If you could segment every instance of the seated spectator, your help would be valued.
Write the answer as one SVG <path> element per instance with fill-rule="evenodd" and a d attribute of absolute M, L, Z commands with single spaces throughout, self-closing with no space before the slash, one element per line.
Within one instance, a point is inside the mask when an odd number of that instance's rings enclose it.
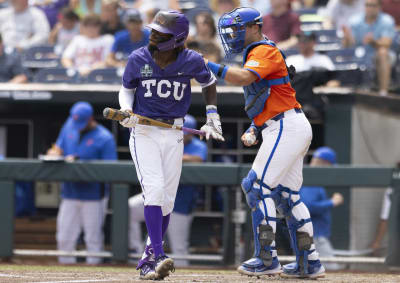
<path fill-rule="evenodd" d="M 334 193 L 331 199 L 327 197 L 325 189 L 322 187 L 309 187 L 303 186 L 300 190 L 300 195 L 302 200 L 309 210 L 313 226 L 315 248 L 321 257 L 332 257 L 334 256 L 332 244 L 330 242 L 329 238 L 331 234 L 331 209 L 340 205 L 343 203 L 343 196 L 339 193 Z M 319 147 L 314 153 L 311 161 L 310 166 L 331 166 L 336 164 L 336 154 L 330 147 Z M 325 268 L 329 270 L 335 270 L 344 268 L 340 265 L 335 263 L 324 263 Z"/>
<path fill-rule="evenodd" d="M 79 71 L 80 75 L 85 76 L 89 74 L 92 70 L 106 67 L 106 59 L 111 49 L 113 38 L 111 35 L 100 35 L 101 22 L 99 16 L 95 14 L 91 14 L 84 17 L 81 24 L 81 34 L 74 37 L 63 53 L 61 61 L 63 66 L 66 68 L 72 68 Z"/>
<path fill-rule="evenodd" d="M 120 17 L 118 13 L 119 4 L 119 0 L 102 0 L 101 12 L 100 16 L 102 21 L 101 34 L 109 34 L 114 35 L 118 32 L 125 29 L 125 25 L 121 22 Z"/>
<path fill-rule="evenodd" d="M 70 3 L 70 7 L 78 14 L 81 19 L 87 15 L 90 14 L 95 14 L 100 15 L 101 13 L 101 8 L 102 0 L 71 0 Z"/>
<path fill-rule="evenodd" d="M 194 32 L 190 37 L 188 40 L 197 40 L 197 41 L 202 43 L 211 42 L 216 42 L 216 37 L 217 31 L 213 16 L 208 12 L 204 11 L 196 15 L 194 19 L 195 23 L 195 27 Z"/>
<path fill-rule="evenodd" d="M 292 81 L 292 85 L 297 94 L 297 98 L 303 107 L 303 110 L 308 118 L 313 119 L 322 119 L 323 102 L 320 96 L 314 96 L 313 87 L 325 84 L 329 86 L 338 86 L 339 84 L 338 80 L 333 80 L 334 74 L 331 72 L 321 72 L 321 70 L 333 71 L 335 68 L 334 64 L 328 56 L 315 52 L 316 37 L 315 33 L 307 31 L 298 36 L 298 48 L 301 54 L 288 56 L 286 62 L 288 66 L 293 65 L 296 69 L 297 73 Z"/>
<path fill-rule="evenodd" d="M 297 14 L 290 10 L 288 0 L 271 0 L 271 12 L 263 17 L 263 22 L 262 31 L 270 40 L 274 41 L 281 50 L 289 49 L 297 45 L 297 35 L 300 34 L 300 22 L 299 17 Z"/>
<path fill-rule="evenodd" d="M 147 45 L 149 41 L 150 31 L 149 29 L 143 28 L 142 19 L 140 14 L 136 9 L 131 9 L 126 12 L 124 19 L 126 30 L 121 31 L 116 34 L 112 48 L 110 53 L 107 58 L 107 64 L 110 66 L 119 67 L 123 67 L 126 65 L 127 59 L 131 52 L 139 48 Z"/>
<path fill-rule="evenodd" d="M 231 11 L 236 8 L 240 6 L 240 0 L 209 0 L 209 5 L 211 9 L 214 13 L 214 21 L 217 25 L 219 19 L 223 14 Z"/>
<path fill-rule="evenodd" d="M 55 46 L 55 53 L 60 56 L 62 53 L 74 37 L 79 34 L 79 16 L 69 7 L 64 7 L 59 15 L 59 22 L 55 25 L 50 34 L 49 41 L 50 44 Z"/>
<path fill-rule="evenodd" d="M 400 0 L 382 0 L 382 11 L 390 15 L 395 19 L 396 27 L 397 30 L 400 31 Z"/>
<path fill-rule="evenodd" d="M 69 5 L 69 0 L 30 0 L 29 2 L 30 4 L 35 6 L 42 10 L 45 14 L 49 23 L 51 29 L 53 29 L 56 24 L 58 20 L 58 15 L 60 11 L 61 10 Z"/>
<path fill-rule="evenodd" d="M 190 232 L 192 217 L 192 212 L 195 207 L 198 193 L 195 186 L 182 185 L 178 187 L 173 213 L 171 213 L 169 227 L 167 231 L 169 243 L 173 254 L 180 255 L 187 255 L 189 246 Z M 130 216 L 129 235 L 129 248 L 140 253 L 143 249 L 143 243 L 141 237 L 141 233 L 140 222 L 144 222 L 143 203 L 143 197 L 141 193 L 129 199 Z M 206 161 L 207 157 L 207 146 L 205 142 L 201 141 L 192 134 L 184 133 L 184 147 L 183 162 L 195 162 L 197 163 Z M 196 128 L 196 120 L 190 115 L 186 115 L 185 118 L 184 126 L 190 128 Z M 188 260 L 174 260 L 176 266 L 188 266 Z"/>
<path fill-rule="evenodd" d="M 11 3 L 11 7 L 2 9 L 0 11 L 0 32 L 2 36 L 4 45 L 7 47 L 11 47 L 16 49 L 19 51 L 23 51 L 33 46 L 45 44 L 48 40 L 50 28 L 44 12 L 35 7 L 28 6 L 28 0 L 13 0 Z"/>
<path fill-rule="evenodd" d="M 0 36 L 0 82 L 17 83 L 24 83 L 28 81 L 28 71 L 22 66 L 20 54 L 16 52 L 6 53 L 2 40 L 1 35 Z"/>
<path fill-rule="evenodd" d="M 365 0 L 365 13 L 355 15 L 350 21 L 350 28 L 345 27 L 344 30 L 343 44 L 345 47 L 358 46 L 364 47 L 365 51 L 365 59 L 370 62 L 370 65 L 376 64 L 376 72 L 378 80 L 379 90 L 379 94 L 383 96 L 387 95 L 390 83 L 391 73 L 391 64 L 395 62 L 391 57 L 389 52 L 395 33 L 394 19 L 388 14 L 381 12 L 381 0 Z"/>
<path fill-rule="evenodd" d="M 240 6 L 245 7 L 251 7 L 256 9 L 257 10 L 262 14 L 260 15 L 264 15 L 270 12 L 271 4 L 270 5 L 270 0 L 240 0 Z"/>
<path fill-rule="evenodd" d="M 364 0 L 329 0 L 326 9 L 321 9 L 319 13 L 320 14 L 325 17 L 325 22 L 324 24 L 326 28 L 339 30 L 337 31 L 341 32 L 344 27 L 349 26 L 349 20 L 352 16 L 361 12 L 364 8 Z"/>

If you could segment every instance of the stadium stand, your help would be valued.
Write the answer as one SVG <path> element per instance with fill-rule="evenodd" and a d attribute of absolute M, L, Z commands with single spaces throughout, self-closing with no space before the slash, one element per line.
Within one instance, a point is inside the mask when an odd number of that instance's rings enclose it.
<path fill-rule="evenodd" d="M 94 83 L 113 84 L 121 84 L 122 77 L 123 73 L 123 69 L 119 68 L 120 69 L 114 68 L 107 68 L 105 69 L 96 69 L 90 72 L 86 79 L 83 80 L 87 83 Z"/>
<path fill-rule="evenodd" d="M 25 51 L 23 58 L 23 66 L 27 68 L 53 68 L 59 66 L 60 61 L 58 56 L 56 55 L 54 50 L 54 46 L 46 45 L 41 46 L 36 46 L 32 47 Z"/>
<path fill-rule="evenodd" d="M 47 68 L 39 69 L 37 73 L 34 76 L 33 81 L 39 83 L 78 83 L 80 82 L 79 78 L 79 74 L 75 71 L 76 70 L 63 68 L 57 67 L 59 68 Z"/>

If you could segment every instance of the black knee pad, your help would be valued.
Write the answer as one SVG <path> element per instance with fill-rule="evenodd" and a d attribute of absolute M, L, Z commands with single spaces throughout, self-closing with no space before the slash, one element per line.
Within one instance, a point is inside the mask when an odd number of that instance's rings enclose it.
<path fill-rule="evenodd" d="M 260 258 L 262 259 L 265 266 L 270 266 L 272 263 L 272 257 L 270 249 L 266 250 L 266 247 L 270 247 L 275 237 L 272 226 L 267 224 L 268 225 L 260 225 L 259 228 L 259 240 L 261 248 L 260 253 Z"/>
<path fill-rule="evenodd" d="M 298 250 L 300 251 L 309 250 L 311 249 L 311 245 L 313 244 L 313 238 L 309 236 L 309 234 L 305 232 L 303 232 L 297 231 L 296 234 Z"/>

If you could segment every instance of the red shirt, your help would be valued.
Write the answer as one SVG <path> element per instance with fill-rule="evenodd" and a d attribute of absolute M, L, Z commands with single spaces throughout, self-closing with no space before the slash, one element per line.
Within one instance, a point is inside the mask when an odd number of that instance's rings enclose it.
<path fill-rule="evenodd" d="M 395 19 L 396 25 L 396 26 L 400 26 L 400 0 L 382 0 L 382 11 L 390 15 Z"/>
<path fill-rule="evenodd" d="M 263 23 L 262 32 L 271 40 L 277 43 L 289 39 L 293 35 L 297 35 L 301 33 L 299 16 L 295 13 L 289 10 L 280 16 L 276 17 L 271 14 L 268 14 L 263 17 Z"/>
<path fill-rule="evenodd" d="M 278 48 L 267 45 L 260 45 L 253 48 L 249 53 L 244 68 L 256 74 L 259 79 L 275 79 L 289 75 L 288 74 L 285 62 Z M 301 105 L 296 101 L 296 91 L 292 88 L 290 83 L 280 85 L 271 86 L 270 95 L 265 104 L 263 111 L 254 118 L 255 125 L 260 126 L 271 118 L 282 112 L 295 108 L 301 108 Z"/>

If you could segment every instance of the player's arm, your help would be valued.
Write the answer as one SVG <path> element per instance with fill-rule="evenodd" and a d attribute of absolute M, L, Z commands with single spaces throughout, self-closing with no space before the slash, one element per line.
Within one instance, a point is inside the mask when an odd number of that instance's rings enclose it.
<path fill-rule="evenodd" d="M 211 135 L 215 139 L 219 140 L 224 141 L 222 134 L 222 129 L 219 115 L 217 111 L 217 93 L 216 89 L 215 76 L 213 81 L 210 85 L 202 86 L 202 93 L 206 103 L 206 110 L 207 120 L 206 124 L 201 127 L 202 131 L 206 132 L 206 139 L 208 140 Z"/>
<path fill-rule="evenodd" d="M 184 154 L 183 157 L 182 161 L 185 162 L 193 162 L 198 163 L 203 162 L 203 161 L 202 157 L 201 157 L 197 155 L 188 154 Z"/>
<path fill-rule="evenodd" d="M 122 85 L 121 88 L 119 92 L 119 100 L 120 108 L 122 111 L 126 111 L 130 113 L 132 113 L 132 109 L 134 101 L 135 91 L 135 89 L 130 89 L 126 88 Z M 135 127 L 137 120 L 136 116 L 131 116 L 119 122 L 122 126 L 129 128 Z"/>
<path fill-rule="evenodd" d="M 210 70 L 217 76 L 234 85 L 243 86 L 249 85 L 257 80 L 258 78 L 256 74 L 246 69 L 237 67 L 229 67 L 223 64 L 219 64 L 205 59 L 205 61 Z"/>

